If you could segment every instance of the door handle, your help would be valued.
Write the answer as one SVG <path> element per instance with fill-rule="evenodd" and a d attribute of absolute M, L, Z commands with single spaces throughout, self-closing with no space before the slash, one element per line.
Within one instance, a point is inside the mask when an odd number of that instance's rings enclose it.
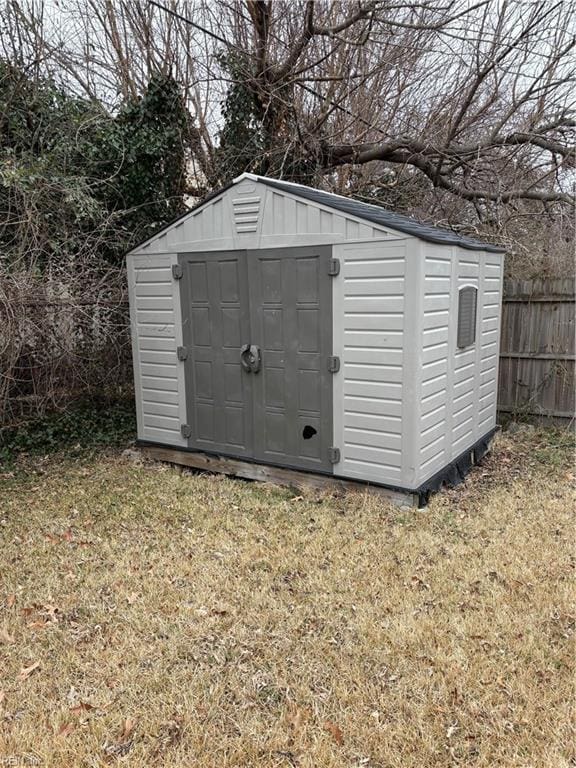
<path fill-rule="evenodd" d="M 261 366 L 261 349 L 256 345 L 243 344 L 241 348 L 240 353 L 240 359 L 242 367 L 247 373 L 258 373 Z"/>
<path fill-rule="evenodd" d="M 248 373 L 252 372 L 251 371 L 251 367 L 249 359 L 250 349 L 250 344 L 243 344 L 240 350 L 240 359 L 242 368 Z"/>
<path fill-rule="evenodd" d="M 252 373 L 257 374 L 261 367 L 261 351 L 259 346 L 255 345 L 251 345 L 250 349 L 251 369 Z"/>

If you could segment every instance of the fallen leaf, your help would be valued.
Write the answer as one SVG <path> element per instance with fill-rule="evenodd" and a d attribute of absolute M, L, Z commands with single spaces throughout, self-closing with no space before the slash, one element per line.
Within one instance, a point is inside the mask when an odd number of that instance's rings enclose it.
<path fill-rule="evenodd" d="M 70 711 L 75 714 L 80 714 L 81 712 L 90 711 L 96 709 L 96 707 L 86 702 L 80 702 L 77 706 L 70 707 Z"/>
<path fill-rule="evenodd" d="M 291 706 L 285 717 L 287 723 L 293 731 L 293 735 L 297 736 L 305 724 L 309 719 L 310 714 L 308 710 L 297 706 Z"/>
<path fill-rule="evenodd" d="M 126 718 L 123 726 L 123 730 L 119 738 L 122 740 L 127 740 L 131 735 L 135 727 L 136 723 L 134 719 L 130 718 Z"/>
<path fill-rule="evenodd" d="M 50 621 L 46 620 L 36 620 L 38 621 L 29 622 L 27 625 L 28 628 L 33 629 L 43 629 L 50 625 L 51 623 Z"/>
<path fill-rule="evenodd" d="M 60 542 L 60 537 L 56 535 L 50 533 L 46 533 L 48 534 L 45 534 L 45 537 L 50 543 L 55 544 Z"/>
<path fill-rule="evenodd" d="M 0 629 L 0 643 L 8 644 L 12 644 L 15 642 L 15 638 L 11 635 L 9 633 L 6 629 L 2 628 L 4 629 Z"/>
<path fill-rule="evenodd" d="M 129 605 L 133 605 L 137 600 L 139 596 L 138 593 L 133 593 L 129 594 L 126 599 Z"/>
<path fill-rule="evenodd" d="M 0 706 L 5 701 L 6 695 L 5 691 L 2 689 L 0 689 Z"/>
<path fill-rule="evenodd" d="M 35 662 L 28 667 L 21 669 L 20 674 L 20 679 L 25 680 L 29 678 L 35 670 L 40 669 L 40 662 Z"/>
<path fill-rule="evenodd" d="M 127 717 L 123 724 L 121 733 L 117 737 L 115 741 L 110 741 L 106 740 L 103 745 L 103 749 L 106 754 L 110 756 L 120 757 L 126 755 L 132 747 L 133 743 L 132 736 L 136 723 L 134 719 Z"/>
<path fill-rule="evenodd" d="M 343 744 L 343 735 L 341 730 L 338 725 L 337 725 L 331 721 L 326 721 L 324 724 L 324 729 L 330 733 L 336 742 L 339 746 Z"/>
<path fill-rule="evenodd" d="M 47 614 L 50 621 L 57 622 L 57 618 L 56 615 L 59 610 L 57 606 L 49 604 L 43 605 L 42 613 Z"/>
<path fill-rule="evenodd" d="M 58 731 L 58 736 L 68 736 L 76 727 L 75 723 L 71 722 L 63 723 L 60 727 Z"/>
<path fill-rule="evenodd" d="M 7 598 L 7 607 L 10 608 L 14 606 L 16 599 L 16 595 L 14 594 L 10 594 Z"/>
<path fill-rule="evenodd" d="M 71 542 L 73 539 L 73 535 L 70 529 L 69 529 L 63 534 L 62 539 L 67 542 Z"/>

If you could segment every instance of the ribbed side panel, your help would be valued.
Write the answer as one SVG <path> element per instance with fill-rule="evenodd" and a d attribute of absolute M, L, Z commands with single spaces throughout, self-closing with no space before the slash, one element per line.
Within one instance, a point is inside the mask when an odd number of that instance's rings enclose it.
<path fill-rule="evenodd" d="M 152 255 L 148 256 L 133 256 L 128 259 L 128 268 L 134 371 L 138 421 L 138 438 L 173 445 L 185 445 L 186 441 L 182 438 L 180 427 L 184 420 L 182 412 L 185 404 L 182 364 L 177 361 L 176 351 L 181 335 L 181 321 L 177 280 L 172 277 L 171 266 L 175 258 L 169 255 Z"/>
<path fill-rule="evenodd" d="M 429 475 L 444 467 L 446 454 L 447 404 L 446 394 L 449 376 L 449 332 L 451 309 L 451 287 L 453 263 L 451 248 L 427 244 L 424 248 L 424 268 L 422 341 L 421 392 L 421 420 L 419 433 L 417 437 L 419 456 L 419 473 Z"/>
<path fill-rule="evenodd" d="M 464 251 L 455 247 L 450 249 L 426 245 L 424 287 L 424 320 L 422 343 L 421 414 L 419 436 L 419 459 L 418 482 L 422 482 L 436 473 L 471 446 L 496 425 L 496 408 L 501 297 L 502 257 L 498 254 Z M 475 286 L 478 290 L 475 343 L 460 350 L 457 345 L 458 293 L 463 286 Z"/>
<path fill-rule="evenodd" d="M 496 255 L 488 253 L 485 257 L 483 289 L 481 300 L 478 307 L 479 319 L 480 345 L 481 349 L 480 360 L 478 426 L 479 433 L 483 434 L 496 425 L 498 372 L 503 269 L 502 260 Z"/>
<path fill-rule="evenodd" d="M 341 357 L 341 370 L 334 378 L 334 443 L 341 451 L 341 460 L 335 467 L 335 473 L 348 477 L 401 485 L 403 335 L 405 272 L 405 245 L 401 242 L 390 243 L 378 242 L 334 247 L 334 255 L 341 260 L 341 275 L 334 280 L 333 306 L 334 310 L 334 353 Z"/>
<path fill-rule="evenodd" d="M 474 344 L 469 347 L 462 349 L 455 348 L 454 357 L 454 381 L 452 403 L 452 457 L 456 457 L 475 441 L 475 414 L 478 408 L 478 398 L 475 392 L 479 375 L 478 350 L 481 343 L 479 336 L 479 318 L 477 313 L 476 324 L 476 339 Z M 466 252 L 459 252 L 457 262 L 458 276 L 457 289 L 467 286 L 473 286 L 478 289 L 479 297 L 478 305 L 482 302 L 481 262 L 484 257 L 482 253 Z M 458 292 L 453 297 L 454 312 L 458 311 Z"/>

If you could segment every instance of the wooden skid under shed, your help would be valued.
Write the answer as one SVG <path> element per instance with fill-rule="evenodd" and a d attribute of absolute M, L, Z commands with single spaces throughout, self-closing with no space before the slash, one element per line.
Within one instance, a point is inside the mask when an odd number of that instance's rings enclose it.
<path fill-rule="evenodd" d="M 398 506 L 418 507 L 418 494 L 401 491 L 340 478 L 304 472 L 296 470 L 248 462 L 227 457 L 210 455 L 199 452 L 193 452 L 158 446 L 139 446 L 143 455 L 154 460 L 164 461 L 200 470 L 239 477 L 252 480 L 293 487 L 303 490 L 322 490 L 327 491 L 338 489 L 366 492 L 380 496 L 389 502 Z"/>

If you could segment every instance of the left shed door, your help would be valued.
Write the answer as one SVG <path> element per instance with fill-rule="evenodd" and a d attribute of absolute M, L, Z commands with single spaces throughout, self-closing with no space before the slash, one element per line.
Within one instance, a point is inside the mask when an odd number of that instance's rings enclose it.
<path fill-rule="evenodd" d="M 243 376 L 240 360 L 240 347 L 250 340 L 250 324 L 246 261 L 246 251 L 182 254 L 179 261 L 183 268 L 182 289 L 183 340 L 187 352 L 186 365 L 187 413 L 192 436 L 189 440 L 189 448 L 249 457 L 253 456 L 253 427 L 251 377 Z"/>

